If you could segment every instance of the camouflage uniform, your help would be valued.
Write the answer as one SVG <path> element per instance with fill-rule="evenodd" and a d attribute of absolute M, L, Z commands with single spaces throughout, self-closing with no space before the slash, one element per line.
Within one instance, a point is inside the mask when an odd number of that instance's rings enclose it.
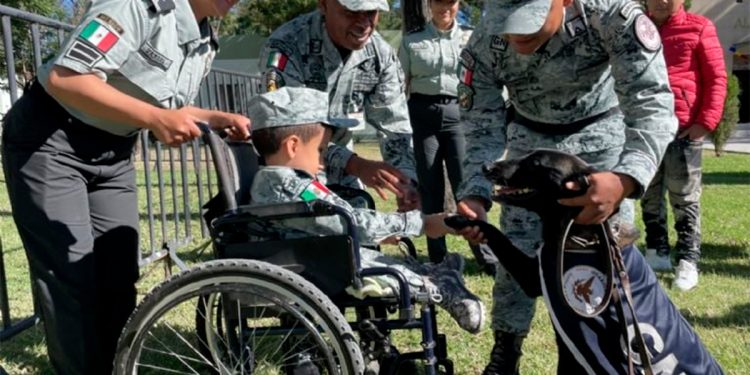
<path fill-rule="evenodd" d="M 378 33 L 374 32 L 365 46 L 359 50 L 353 50 L 347 59 L 343 60 L 337 48 L 328 36 L 323 15 L 318 10 L 301 16 L 283 25 L 270 36 L 261 53 L 259 62 L 264 81 L 263 88 L 270 91 L 283 86 L 305 86 L 329 93 L 331 116 L 355 118 L 361 121 L 360 125 L 368 124 L 378 131 L 381 152 L 384 161 L 396 167 L 413 180 L 417 180 L 411 139 L 412 135 L 404 89 L 404 76 L 395 52 Z M 351 145 L 352 132 L 348 131 L 335 133 L 333 141 L 337 146 L 329 148 L 326 158 L 326 175 L 328 184 L 336 183 L 354 187 L 362 187 L 354 176 L 345 175 L 344 168 L 353 153 L 344 146 Z M 353 7 L 350 3 L 373 3 L 373 1 L 349 1 L 341 3 Z"/>
<path fill-rule="evenodd" d="M 512 159 L 537 148 L 551 148 L 576 154 L 597 168 L 631 176 L 638 185 L 631 198 L 639 198 L 657 170 L 668 143 L 673 139 L 678 124 L 672 113 L 673 104 L 658 32 L 635 2 L 624 0 L 576 0 L 566 8 L 562 27 L 541 49 L 530 55 L 517 54 L 493 28 L 492 4 L 488 5 L 488 13 L 462 53 L 462 70 L 460 74 L 459 97 L 467 140 L 466 177 L 458 193 L 459 199 L 475 196 L 490 202 L 491 183 L 481 174 L 481 165 L 506 155 Z M 527 297 L 508 273 L 499 268 L 493 293 L 493 329 L 522 334 L 528 331 L 533 314 L 534 300 Z M 516 246 L 531 255 L 542 246 L 539 216 L 520 208 L 503 206 L 500 226 Z M 591 123 L 571 134 L 554 133 L 565 125 L 595 117 Z M 516 120 L 506 121 L 506 109 L 502 94 L 505 86 L 517 114 Z M 632 222 L 632 201 L 625 201 L 621 208 L 621 220 Z M 517 122 L 522 117 L 538 124 L 534 130 Z M 539 17 L 545 18 L 547 7 Z"/>

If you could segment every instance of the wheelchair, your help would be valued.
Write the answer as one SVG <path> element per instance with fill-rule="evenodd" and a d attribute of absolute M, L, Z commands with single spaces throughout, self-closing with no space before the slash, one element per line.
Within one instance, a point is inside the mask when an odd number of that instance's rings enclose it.
<path fill-rule="evenodd" d="M 173 276 L 150 291 L 132 314 L 119 339 L 115 360 L 115 374 L 277 374 L 300 375 L 329 374 L 414 374 L 420 361 L 426 374 L 454 374 L 453 363 L 447 356 L 446 336 L 438 333 L 435 307 L 426 293 L 410 294 L 405 276 L 393 268 L 361 268 L 354 220 L 347 211 L 322 201 L 302 202 L 256 207 L 247 206 L 252 178 L 260 163 L 250 143 L 224 142 L 220 136 L 201 125 L 205 142 L 210 148 L 221 192 L 206 205 L 204 215 L 210 227 L 215 259 Z M 340 215 L 348 230 L 340 235 L 282 240 L 274 230 L 274 223 L 291 218 Z M 387 275 L 394 278 L 400 285 L 398 296 L 357 299 L 345 292 L 347 288 L 362 288 L 364 276 Z M 401 353 L 393 344 L 390 333 L 397 330 L 420 330 L 421 350 Z M 374 207 L 373 199 L 364 191 L 333 187 L 343 198 L 358 199 Z M 401 245 L 414 257 L 414 246 L 406 240 Z"/>

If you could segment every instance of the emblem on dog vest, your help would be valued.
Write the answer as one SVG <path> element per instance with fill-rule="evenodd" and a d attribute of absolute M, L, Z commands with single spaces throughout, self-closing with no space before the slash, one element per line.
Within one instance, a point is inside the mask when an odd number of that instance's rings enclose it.
<path fill-rule="evenodd" d="M 604 301 L 606 280 L 604 274 L 595 268 L 590 266 L 579 265 L 573 267 L 566 271 L 563 277 L 563 285 L 564 297 L 570 307 L 583 316 L 595 316 L 597 309 Z"/>

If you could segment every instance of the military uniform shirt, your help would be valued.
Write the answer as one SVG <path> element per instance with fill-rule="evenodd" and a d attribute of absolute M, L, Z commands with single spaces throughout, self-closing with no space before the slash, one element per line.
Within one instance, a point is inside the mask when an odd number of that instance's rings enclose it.
<path fill-rule="evenodd" d="M 489 201 L 491 184 L 482 174 L 480 166 L 503 155 L 510 132 L 532 132 L 520 126 L 507 128 L 502 90 L 506 86 L 516 111 L 530 120 L 551 124 L 564 124 L 588 118 L 618 106 L 624 114 L 624 120 L 597 122 L 570 136 L 554 138 L 554 148 L 578 154 L 593 154 L 621 146 L 622 152 L 611 171 L 633 177 L 638 185 L 632 197 L 641 195 L 656 171 L 666 147 L 675 134 L 677 122 L 672 112 L 673 98 L 670 89 L 658 31 L 636 3 L 628 0 L 577 0 L 566 9 L 562 29 L 532 55 L 517 54 L 500 35 L 492 35 L 486 29 L 492 25 L 493 20 L 484 20 L 461 55 L 459 98 L 467 139 L 467 157 L 464 163 L 467 177 L 459 190 L 459 199 L 469 196 L 479 196 Z"/>
<path fill-rule="evenodd" d="M 332 117 L 347 117 L 365 121 L 379 132 L 380 148 L 384 161 L 394 166 L 416 181 L 415 165 L 411 140 L 412 135 L 404 89 L 403 71 L 393 50 L 378 33 L 374 32 L 367 44 L 361 50 L 353 50 L 346 61 L 342 61 L 340 53 L 328 36 L 323 17 L 318 10 L 296 18 L 277 29 L 268 39 L 259 59 L 260 70 L 264 72 L 264 89 L 271 90 L 284 86 L 305 86 L 330 93 L 330 112 Z M 344 167 L 353 153 L 343 147 L 351 136 L 351 131 L 335 133 L 333 142 L 339 146 L 330 147 L 325 158 L 327 183 L 339 183 L 344 175 Z"/>
<path fill-rule="evenodd" d="M 92 73 L 123 93 L 162 108 L 179 108 L 191 104 L 198 92 L 202 80 L 209 71 L 217 45 L 207 20 L 198 25 L 188 0 L 163 1 L 151 0 L 101 0 L 92 2 L 88 15 L 72 33 L 59 54 L 39 70 L 39 82 L 46 86 L 51 68 L 56 65 L 84 74 Z M 127 135 L 139 130 L 128 124 L 104 120 L 90 116 L 75 108 L 59 103 L 73 116 L 86 123 L 118 135 Z"/>
<path fill-rule="evenodd" d="M 457 96 L 459 54 L 466 41 L 469 31 L 462 29 L 456 21 L 450 30 L 443 31 L 436 28 L 433 23 L 429 21 L 425 26 L 407 34 L 403 37 L 399 51 L 399 59 L 406 74 L 410 93 L 418 93 L 428 95 L 444 95 Z"/>

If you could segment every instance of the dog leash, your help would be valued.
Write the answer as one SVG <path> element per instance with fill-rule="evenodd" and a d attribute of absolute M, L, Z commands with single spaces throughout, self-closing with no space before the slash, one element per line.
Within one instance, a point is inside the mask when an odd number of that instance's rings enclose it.
<path fill-rule="evenodd" d="M 628 360 L 628 371 L 630 375 L 636 375 L 633 359 L 630 336 L 627 327 L 627 322 L 623 306 L 623 300 L 614 281 L 615 275 L 624 292 L 624 299 L 632 318 L 634 329 L 634 337 L 643 370 L 646 375 L 653 375 L 651 362 L 634 308 L 629 277 L 625 268 L 620 247 L 612 234 L 612 229 L 607 221 L 597 226 L 595 235 L 599 244 L 608 247 L 602 254 L 605 258 L 603 264 L 606 274 L 604 284 L 604 295 L 599 303 L 590 311 L 581 311 L 568 304 L 569 308 L 578 315 L 587 318 L 591 318 L 597 316 L 609 306 L 610 301 L 615 302 L 615 308 L 620 324 L 620 329 L 625 340 L 626 351 Z M 557 265 L 559 292 L 563 299 L 567 302 L 563 279 L 564 269 L 564 256 L 567 251 L 566 247 L 569 239 L 574 242 L 578 242 L 583 248 L 597 241 L 586 241 L 570 235 L 570 231 L 574 223 L 574 219 L 570 219 L 564 230 L 560 243 L 560 248 L 557 255 Z"/>

